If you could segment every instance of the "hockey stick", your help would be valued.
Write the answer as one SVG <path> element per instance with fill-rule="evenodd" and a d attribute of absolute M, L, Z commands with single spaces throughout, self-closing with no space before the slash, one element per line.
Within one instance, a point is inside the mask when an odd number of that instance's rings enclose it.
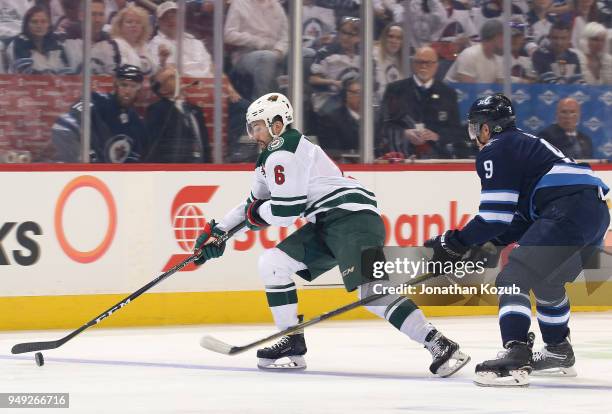
<path fill-rule="evenodd" d="M 103 320 L 122 308 L 147 291 L 162 281 L 185 267 L 196 260 L 200 255 L 200 250 L 193 254 L 141 288 L 119 302 L 93 319 L 64 337 L 58 340 L 52 341 L 36 342 L 20 343 L 13 346 L 11 353 L 18 354 L 53 349 L 58 348 L 88 328 L 99 323 Z M 236 233 L 245 227 L 245 221 L 234 227 L 214 241 L 215 244 L 220 245 L 225 242 Z"/>
<path fill-rule="evenodd" d="M 200 344 L 202 347 L 215 352 L 227 355 L 237 355 L 260 345 L 280 337 L 300 331 L 307 327 L 314 325 L 375 301 L 385 297 L 389 294 L 374 294 L 348 304 L 318 316 L 309 320 L 287 328 L 283 330 L 245 345 L 243 346 L 235 346 L 228 344 L 209 335 L 202 337 Z M 427 273 L 399 286 L 409 286 L 418 284 L 426 281 L 436 276 L 434 273 Z"/>

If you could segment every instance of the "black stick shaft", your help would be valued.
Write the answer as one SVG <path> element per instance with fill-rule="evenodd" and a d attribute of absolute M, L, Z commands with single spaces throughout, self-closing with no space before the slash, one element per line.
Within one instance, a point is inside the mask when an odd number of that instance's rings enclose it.
<path fill-rule="evenodd" d="M 85 324 L 59 340 L 51 341 L 21 343 L 14 345 L 11 351 L 14 355 L 27 352 L 32 352 L 57 348 L 76 336 L 88 328 L 97 324 L 117 311 L 121 309 L 144 293 L 175 273 L 181 270 L 200 257 L 198 252 L 190 256 L 150 282 Z M 246 223 L 242 222 L 231 229 L 213 243 L 221 244 L 226 241 L 244 227 Z"/>
<path fill-rule="evenodd" d="M 273 334 L 243 346 L 236 346 L 231 349 L 229 353 L 231 355 L 238 354 L 280 337 L 300 331 L 307 327 L 314 325 L 342 314 L 359 307 L 364 306 L 389 295 L 385 294 L 374 294 L 348 304 L 341 307 L 325 313 L 314 318 L 296 325 L 289 327 L 282 331 L 277 332 Z M 405 286 L 415 285 L 426 281 L 436 276 L 434 273 L 426 273 L 416 278 L 409 282 L 402 284 Z"/>

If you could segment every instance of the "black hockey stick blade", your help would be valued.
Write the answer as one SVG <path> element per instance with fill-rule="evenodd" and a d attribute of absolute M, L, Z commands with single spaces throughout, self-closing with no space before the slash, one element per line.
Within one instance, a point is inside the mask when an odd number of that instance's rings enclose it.
<path fill-rule="evenodd" d="M 204 348 L 214 352 L 229 355 L 235 355 L 246 351 L 277 338 L 297 332 L 302 330 L 309 326 L 314 325 L 375 301 L 388 295 L 385 294 L 374 294 L 348 304 L 318 316 L 309 320 L 290 327 L 250 343 L 243 346 L 235 346 L 224 342 L 212 336 L 208 335 L 201 338 L 200 345 Z M 399 286 L 410 286 L 424 282 L 436 276 L 434 273 L 427 273 Z"/>
<path fill-rule="evenodd" d="M 200 251 L 195 253 L 176 265 L 141 288 L 82 326 L 59 340 L 51 341 L 21 343 L 14 345 L 10 351 L 14 354 L 18 354 L 52 349 L 56 349 L 88 328 L 97 324 L 114 313 L 119 310 L 156 285 L 173 274 L 179 271 L 200 257 Z M 245 222 L 241 222 L 216 240 L 215 243 L 220 244 L 227 240 L 246 226 Z"/>
<path fill-rule="evenodd" d="M 33 352 L 46 350 L 53 349 L 60 347 L 64 342 L 61 340 L 54 340 L 56 341 L 37 342 L 23 343 L 17 344 L 13 346 L 11 352 L 14 354 L 19 354 L 29 352 Z"/>
<path fill-rule="evenodd" d="M 59 347 L 72 338 L 87 328 L 80 327 L 79 330 L 73 332 L 69 335 L 61 339 L 52 341 L 34 342 L 15 344 L 17 345 L 13 346 L 11 352 L 14 354 L 19 354 L 29 352 L 33 352 L 46 350 L 55 349 Z"/>

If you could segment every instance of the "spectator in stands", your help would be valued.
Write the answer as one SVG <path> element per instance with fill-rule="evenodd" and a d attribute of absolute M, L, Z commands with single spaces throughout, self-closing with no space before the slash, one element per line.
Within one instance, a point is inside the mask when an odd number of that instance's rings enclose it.
<path fill-rule="evenodd" d="M 480 7 L 473 7 L 471 11 L 473 23 L 478 29 L 488 20 L 495 19 L 503 23 L 504 22 L 503 7 L 503 0 L 484 0 L 480 2 Z M 521 17 L 524 13 L 524 12 L 518 4 L 520 2 L 513 0 L 511 10 L 511 18 Z"/>
<path fill-rule="evenodd" d="M 597 0 L 596 3 L 596 9 L 595 14 L 597 22 L 601 23 L 608 28 L 612 28 L 612 0 Z M 612 36 L 609 36 L 609 40 L 612 40 Z M 612 47 L 609 49 L 612 50 Z"/>
<path fill-rule="evenodd" d="M 578 53 L 584 79 L 587 84 L 596 85 L 612 85 L 612 56 L 608 53 L 606 53 L 605 48 L 607 44 L 608 31 L 601 23 L 591 22 L 584 27 L 579 45 L 580 49 Z"/>
<path fill-rule="evenodd" d="M 503 62 L 500 55 L 503 50 L 503 23 L 496 19 L 485 21 L 480 30 L 480 36 L 481 42 L 470 47 L 461 52 L 449 70 L 445 78 L 447 82 L 482 83 L 488 83 L 501 82 L 503 76 L 502 67 Z"/>
<path fill-rule="evenodd" d="M 114 163 L 137 162 L 141 160 L 143 152 L 147 146 L 147 136 L 145 127 L 140 117 L 134 109 L 134 105 L 137 99 L 145 76 L 138 67 L 131 65 L 123 65 L 116 71 L 114 85 L 115 91 L 110 95 L 93 92 L 91 102 L 91 140 L 90 161 L 98 163 Z M 52 142 L 55 149 L 55 160 L 62 162 L 81 162 L 81 115 L 83 104 L 81 100 L 73 105 L 68 113 L 58 118 L 52 129 Z"/>
<path fill-rule="evenodd" d="M 478 35 L 478 31 L 471 18 L 470 11 L 465 4 L 457 0 L 443 0 L 442 3 L 446 11 L 446 18 L 445 25 L 434 35 L 433 39 L 438 40 L 442 40 L 447 37 L 453 37 L 447 40 L 457 41 L 461 39 L 461 43 L 468 45 L 470 40 L 476 40 Z"/>
<path fill-rule="evenodd" d="M 211 162 L 211 156 L 208 133 L 202 109 L 197 106 L 186 101 L 182 92 L 180 75 L 174 66 L 169 65 L 156 75 L 152 85 L 153 90 L 161 99 L 147 108 L 145 119 L 150 144 L 145 157 L 145 162 L 166 163 L 194 163 Z"/>
<path fill-rule="evenodd" d="M 177 4 L 172 1 L 166 1 L 158 6 L 156 11 L 158 26 L 158 34 L 150 41 L 149 46 L 150 53 L 157 67 L 162 66 L 169 64 L 177 65 L 176 53 L 177 45 Z M 212 77 L 212 63 L 210 55 L 201 41 L 196 39 L 186 32 L 183 41 L 183 72 L 186 76 L 199 77 Z"/>
<path fill-rule="evenodd" d="M 374 8 L 375 13 L 379 15 L 383 13 L 390 16 L 393 22 L 398 23 L 403 22 L 404 9 L 404 5 L 401 4 L 403 0 L 373 0 L 372 4 Z"/>
<path fill-rule="evenodd" d="M 322 115 L 330 113 L 340 105 L 338 94 L 342 87 L 342 82 L 349 78 L 358 76 L 360 64 L 358 49 L 360 32 L 359 19 L 351 17 L 346 17 L 340 22 L 338 38 L 336 42 L 319 50 L 311 67 L 310 83 L 313 87 L 312 105 L 315 112 Z"/>
<path fill-rule="evenodd" d="M 44 7 L 50 12 L 51 18 L 52 26 L 55 27 L 60 18 L 64 15 L 64 11 L 61 4 L 61 0 L 26 0 L 30 6 L 29 7 L 36 5 Z"/>
<path fill-rule="evenodd" d="M 169 64 L 176 67 L 177 63 L 176 59 L 177 41 L 177 6 L 175 2 L 167 1 L 158 6 L 156 13 L 159 27 L 158 34 L 153 38 L 149 44 L 149 52 L 153 59 L 156 67 L 164 68 Z M 214 72 L 214 66 L 210 55 L 203 42 L 197 39 L 189 33 L 185 33 L 183 44 L 183 72 L 184 76 L 193 77 L 212 77 Z M 227 88 L 230 101 L 234 103 L 242 99 L 229 80 L 223 75 Z"/>
<path fill-rule="evenodd" d="M 376 93 L 380 101 L 388 84 L 403 78 L 403 71 L 402 67 L 403 57 L 403 30 L 400 25 L 393 23 L 384 28 L 381 34 L 379 44 L 375 46 L 373 51 L 375 64 Z"/>
<path fill-rule="evenodd" d="M 538 78 L 533 68 L 531 57 L 530 57 L 526 48 L 526 40 L 525 35 L 526 25 L 521 20 L 515 19 L 510 22 L 511 30 L 511 79 L 512 83 L 532 83 Z"/>
<path fill-rule="evenodd" d="M 447 19 L 446 10 L 440 0 L 410 0 L 407 5 L 404 15 L 408 29 L 408 38 L 411 46 L 415 49 L 429 44 L 434 39 L 434 35 L 440 31 L 445 25 Z"/>
<path fill-rule="evenodd" d="M 110 36 L 104 29 L 106 19 L 105 16 L 105 0 L 92 0 L 91 10 L 92 30 L 92 44 L 103 42 L 110 40 Z M 64 45 L 71 67 L 74 68 L 75 73 L 81 73 L 83 61 L 82 50 L 82 32 L 78 34 L 79 37 L 65 40 Z M 83 21 L 84 13 L 84 8 L 81 8 L 80 15 L 80 20 Z"/>
<path fill-rule="evenodd" d="M 595 0 L 573 0 L 575 4 L 574 9 L 572 27 L 572 44 L 574 48 L 580 47 L 580 41 L 582 37 L 582 31 L 587 23 L 597 21 L 598 15 L 599 14 Z"/>
<path fill-rule="evenodd" d="M 22 32 L 22 24 L 25 14 L 32 5 L 23 0 L 0 0 L 0 40 L 5 42 L 18 35 Z"/>
<path fill-rule="evenodd" d="M 112 25 L 112 21 L 116 15 L 128 5 L 128 0 L 106 0 L 107 4 L 107 23 Z"/>
<path fill-rule="evenodd" d="M 566 98 L 559 101 L 556 113 L 556 123 L 551 125 L 538 133 L 538 136 L 545 139 L 560 150 L 567 156 L 576 159 L 592 158 L 593 154 L 592 142 L 590 137 L 577 130 L 577 126 L 580 118 L 580 105 L 574 98 Z"/>
<path fill-rule="evenodd" d="M 27 11 L 24 17 L 21 34 L 13 39 L 7 47 L 7 64 L 9 73 L 36 74 L 63 74 L 73 72 L 63 45 L 52 31 L 49 13 L 47 9 L 40 6 L 34 6 Z"/>
<path fill-rule="evenodd" d="M 139 67 L 145 75 L 155 73 L 157 69 L 147 47 L 147 43 L 152 31 L 148 13 L 145 9 L 130 4 L 119 12 L 113 20 L 110 40 L 97 43 L 92 49 L 92 69 L 95 74 L 112 74 L 119 67 L 125 64 L 133 65 Z"/>
<path fill-rule="evenodd" d="M 237 75 L 248 76 L 253 80 L 253 86 L 250 97 L 254 99 L 277 89 L 276 80 L 279 74 L 279 68 L 288 50 L 289 41 L 288 32 L 288 19 L 278 0 L 233 0 L 230 5 L 224 27 L 224 38 L 226 43 L 234 48 L 232 55 L 233 70 Z"/>
<path fill-rule="evenodd" d="M 438 79 L 443 79 L 451 66 L 461 52 L 472 44 L 471 42 L 477 40 L 478 32 L 471 18 L 470 12 L 464 4 L 456 0 L 442 0 L 442 3 L 445 8 L 447 17 L 445 24 L 434 36 L 430 45 L 435 49 L 439 57 L 439 63 L 438 72 L 435 77 Z"/>
<path fill-rule="evenodd" d="M 317 5 L 327 8 L 334 9 L 337 23 L 337 27 L 345 17 L 354 17 L 356 18 L 360 16 L 360 6 L 361 0 L 315 0 Z M 376 0 L 372 3 L 378 2 Z"/>
<path fill-rule="evenodd" d="M 566 23 L 560 22 L 555 22 L 551 28 L 548 38 L 550 45 L 547 47 L 541 47 L 533 53 L 532 58 L 534 68 L 538 75 L 540 82 L 547 83 L 563 84 L 584 83 L 580 63 L 577 54 L 570 50 L 570 38 L 571 32 L 570 28 Z"/>
<path fill-rule="evenodd" d="M 186 6 L 186 31 L 193 35 L 198 39 L 202 40 L 208 50 L 212 50 L 214 45 L 214 14 L 215 0 L 196 1 L 188 1 Z M 224 6 L 224 10 L 228 10 L 231 0 L 223 0 Z"/>
<path fill-rule="evenodd" d="M 392 23 L 402 21 L 400 20 L 394 20 L 399 16 L 403 16 L 403 5 L 398 4 L 397 0 L 373 0 L 372 5 L 374 16 L 373 39 L 379 39 L 385 27 Z"/>
<path fill-rule="evenodd" d="M 317 135 L 320 146 L 334 159 L 339 161 L 343 161 L 343 154 L 350 153 L 356 153 L 359 147 L 359 138 L 361 102 L 361 87 L 359 78 L 351 78 L 344 81 L 340 95 L 343 104 L 328 115 L 321 117 L 317 130 Z"/>
<path fill-rule="evenodd" d="M 553 0 L 533 0 L 530 11 L 527 15 L 527 22 L 529 26 L 529 31 L 528 35 L 537 46 L 541 45 L 543 41 L 547 38 L 553 23 L 556 21 L 556 15 L 550 12 L 553 4 Z"/>
<path fill-rule="evenodd" d="M 316 50 L 333 42 L 336 29 L 336 22 L 333 9 L 317 6 L 315 0 L 304 0 L 303 5 L 302 17 L 303 37 L 303 46 L 309 48 Z"/>
<path fill-rule="evenodd" d="M 104 0 L 92 0 L 91 10 L 92 30 L 92 45 L 98 42 L 110 40 L 110 36 L 105 30 L 105 20 L 106 8 Z"/>
<path fill-rule="evenodd" d="M 72 39 L 77 39 L 82 38 L 82 27 L 83 23 L 81 19 L 83 15 L 81 11 L 81 7 L 82 3 L 81 0 L 60 0 L 63 13 L 62 15 L 54 26 L 54 32 L 61 40 Z"/>
<path fill-rule="evenodd" d="M 465 137 L 460 122 L 457 95 L 454 89 L 434 78 L 439 60 L 436 53 L 431 47 L 424 47 L 417 50 L 412 60 L 413 77 L 389 84 L 381 106 L 381 135 L 378 140 L 378 155 L 390 152 L 401 152 L 406 157 L 429 158 L 446 158 L 454 156 L 456 151 L 463 143 Z"/>

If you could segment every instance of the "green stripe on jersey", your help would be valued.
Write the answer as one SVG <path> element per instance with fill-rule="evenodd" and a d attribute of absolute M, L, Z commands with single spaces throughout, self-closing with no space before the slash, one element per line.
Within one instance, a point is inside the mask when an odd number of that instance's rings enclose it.
<path fill-rule="evenodd" d="M 309 215 L 318 210 L 323 208 L 328 209 L 336 207 L 340 207 L 341 205 L 349 203 L 369 205 L 377 207 L 377 202 L 373 200 L 362 194 L 351 192 L 342 195 L 332 200 L 327 201 L 320 204 L 315 208 L 311 207 L 306 210 L 304 214 L 305 216 Z"/>
<path fill-rule="evenodd" d="M 304 211 L 306 207 L 306 203 L 289 205 L 279 205 L 272 203 L 271 206 L 271 211 L 274 216 L 281 217 L 289 217 L 300 216 Z"/>
<path fill-rule="evenodd" d="M 375 194 L 361 187 L 342 187 L 327 194 L 316 201 L 312 203 L 308 210 L 314 210 L 320 207 L 320 204 L 324 202 L 330 198 L 342 192 L 361 192 L 366 194 L 372 197 L 375 197 Z"/>
<path fill-rule="evenodd" d="M 273 201 L 281 201 L 286 202 L 302 200 L 306 200 L 307 198 L 307 196 L 305 195 L 304 196 L 288 197 L 278 197 L 272 196 L 271 199 Z"/>

